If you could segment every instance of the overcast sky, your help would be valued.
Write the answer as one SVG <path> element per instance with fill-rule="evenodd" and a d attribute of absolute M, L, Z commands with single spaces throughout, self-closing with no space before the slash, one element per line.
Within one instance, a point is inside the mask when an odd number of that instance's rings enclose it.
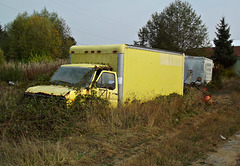
<path fill-rule="evenodd" d="M 31 15 L 34 10 L 40 12 L 45 7 L 50 12 L 55 12 L 66 21 L 67 24 L 70 28 L 73 36 L 77 42 L 78 45 L 88 45 L 111 44 L 133 44 L 133 41 L 138 39 L 137 34 L 139 29 L 146 24 L 147 21 L 151 18 L 151 14 L 155 12 L 159 13 L 172 2 L 175 0 L 0 0 L 0 24 L 4 26 L 8 23 L 12 22 L 16 17 L 20 13 L 26 12 Z M 209 39 L 212 40 L 215 36 L 216 26 L 224 15 L 226 21 L 230 26 L 231 39 L 240 40 L 240 0 L 187 0 L 198 15 L 201 15 L 201 19 L 208 29 Z"/>

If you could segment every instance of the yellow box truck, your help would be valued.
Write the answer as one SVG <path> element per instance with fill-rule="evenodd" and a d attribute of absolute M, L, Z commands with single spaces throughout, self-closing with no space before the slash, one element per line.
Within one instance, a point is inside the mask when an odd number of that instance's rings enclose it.
<path fill-rule="evenodd" d="M 160 95 L 167 95 L 174 93 L 183 94 L 184 76 L 184 54 L 168 51 L 135 46 L 124 44 L 120 44 L 118 45 L 106 45 L 84 46 L 72 46 L 70 49 L 70 64 L 62 65 L 53 76 L 51 80 L 55 85 L 37 86 L 28 88 L 25 92 L 25 96 L 31 96 L 40 95 L 47 96 L 52 95 L 61 97 L 73 101 L 79 93 L 85 95 L 91 93 L 91 89 L 95 89 L 98 95 L 109 100 L 112 105 L 123 104 L 123 103 L 135 100 L 145 101 L 150 100 Z M 80 83 L 81 81 L 81 88 L 77 90 L 71 87 Z"/>

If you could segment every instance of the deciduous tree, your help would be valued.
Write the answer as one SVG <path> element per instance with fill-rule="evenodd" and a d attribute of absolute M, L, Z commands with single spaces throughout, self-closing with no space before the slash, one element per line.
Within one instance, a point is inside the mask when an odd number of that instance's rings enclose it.
<path fill-rule="evenodd" d="M 149 46 L 155 48 L 165 49 L 177 51 L 184 51 L 187 49 L 198 48 L 208 46 L 209 43 L 207 29 L 202 22 L 201 17 L 196 14 L 191 5 L 187 2 L 183 2 L 179 0 L 172 3 L 167 7 L 160 13 L 156 13 L 152 14 L 151 18 L 146 25 L 141 28 L 138 33 L 139 41 L 135 41 L 135 44 L 140 45 Z"/>
<path fill-rule="evenodd" d="M 31 15 L 27 15 L 29 14 L 25 12 L 18 15 L 14 21 L 6 26 L 7 33 L 9 37 L 8 45 L 10 45 L 6 51 L 6 56 L 8 60 L 11 59 L 27 62 L 30 58 L 33 58 L 33 56 L 40 57 L 44 56 L 50 59 L 55 58 L 61 58 L 68 57 L 68 52 L 70 46 L 76 43 L 74 39 L 71 35 L 69 27 L 65 23 L 63 19 L 58 17 L 57 13 L 50 13 L 45 9 L 39 13 L 35 12 Z"/>
<path fill-rule="evenodd" d="M 71 32 L 69 26 L 68 26 L 63 18 L 59 17 L 57 13 L 55 12 L 51 12 L 53 13 L 48 12 L 46 8 L 45 8 L 39 13 L 35 12 L 35 14 L 45 18 L 49 20 L 53 23 L 55 27 L 58 31 L 60 35 L 62 42 L 62 47 L 61 45 L 63 55 L 68 55 L 69 50 L 70 46 L 75 45 L 76 43 L 75 39 L 71 36 Z"/>

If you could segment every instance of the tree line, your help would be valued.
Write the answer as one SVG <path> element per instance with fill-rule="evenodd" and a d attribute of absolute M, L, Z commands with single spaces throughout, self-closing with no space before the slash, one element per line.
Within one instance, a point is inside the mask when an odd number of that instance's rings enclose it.
<path fill-rule="evenodd" d="M 66 57 L 68 54 L 69 47 L 77 43 L 71 35 L 70 29 L 62 18 L 60 18 L 56 12 L 50 13 L 45 8 L 39 13 L 35 11 L 32 15 L 29 15 L 25 12 L 17 16 L 15 20 L 7 25 L 4 30 L 0 25 L 0 52 L 0 63 L 2 53 L 7 60 L 14 60 L 27 62 L 33 59 L 44 59 L 48 58 L 53 59 Z M 138 30 L 138 40 L 134 41 L 134 45 L 143 46 L 187 53 L 188 54 L 198 56 L 206 56 L 206 48 L 211 47 L 206 26 L 203 23 L 200 15 L 197 15 L 189 2 L 183 2 L 180 0 L 176 0 L 159 13 L 155 12 L 143 27 Z M 225 23 L 225 19 L 223 16 L 220 22 L 217 26 L 216 38 L 214 40 L 215 47 L 212 58 L 216 64 L 221 64 L 225 67 L 230 66 L 236 62 L 237 58 L 234 52 L 234 48 L 230 39 L 230 29 L 229 25 Z"/>
<path fill-rule="evenodd" d="M 48 59 L 65 58 L 68 54 L 69 48 L 76 43 L 75 39 L 71 36 L 71 32 L 69 27 L 65 23 L 64 19 L 60 18 L 57 13 L 53 12 L 53 13 L 48 12 L 45 7 L 41 12 L 34 12 L 31 16 L 26 12 L 18 15 L 14 21 L 6 25 L 4 30 L 1 26 L 0 29 L 0 47 L 4 53 L 4 58 L 7 60 L 12 60 L 16 61 L 27 62 L 34 58 L 38 60 L 44 59 Z"/>
<path fill-rule="evenodd" d="M 147 21 L 146 25 L 139 29 L 138 36 L 139 40 L 134 42 L 135 45 L 152 47 L 153 48 L 165 49 L 174 51 L 183 52 L 187 54 L 198 56 L 206 56 L 207 54 L 206 49 L 211 47 L 206 26 L 202 23 L 201 16 L 198 16 L 194 10 L 189 2 L 183 2 L 180 0 L 176 0 L 173 2 L 161 12 L 159 13 L 156 12 L 152 14 L 150 20 Z M 232 40 L 230 40 L 230 29 L 229 25 L 225 22 L 225 18 L 223 16 L 219 23 L 217 26 L 216 38 L 214 38 L 214 42 L 215 46 L 213 50 L 213 54 L 211 57 L 216 65 L 220 64 L 224 66 L 224 67 L 228 67 L 232 65 L 237 61 L 237 57 L 234 52 L 234 46 L 232 46 Z"/>

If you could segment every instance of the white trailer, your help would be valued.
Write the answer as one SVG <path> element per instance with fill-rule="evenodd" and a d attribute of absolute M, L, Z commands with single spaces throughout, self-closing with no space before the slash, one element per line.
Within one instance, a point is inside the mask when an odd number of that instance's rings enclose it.
<path fill-rule="evenodd" d="M 184 84 L 190 84 L 195 82 L 198 81 L 202 83 L 209 83 L 212 79 L 213 60 L 203 57 L 191 56 L 185 56 L 184 76 Z"/>

